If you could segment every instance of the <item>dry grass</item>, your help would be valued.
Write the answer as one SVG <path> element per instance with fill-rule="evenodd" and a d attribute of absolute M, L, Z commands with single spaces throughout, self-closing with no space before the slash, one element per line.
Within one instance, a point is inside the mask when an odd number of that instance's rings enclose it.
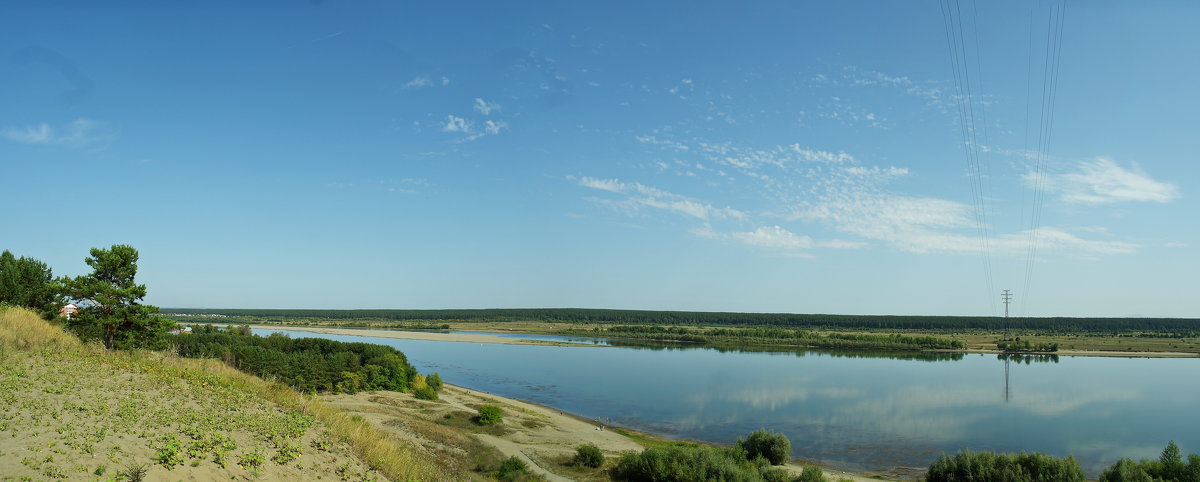
<path fill-rule="evenodd" d="M 283 408 L 297 410 L 314 417 L 326 425 L 330 434 L 345 443 L 361 461 L 388 479 L 409 481 L 451 480 L 455 478 L 431 461 L 419 458 L 408 444 L 389 435 L 381 429 L 312 398 L 298 393 L 286 386 L 243 373 L 216 360 L 206 359 L 187 359 L 167 354 L 141 351 L 124 351 L 102 357 L 115 367 L 153 375 L 166 380 L 178 380 L 205 386 L 225 388 L 254 394 Z M 78 353 L 80 357 L 105 355 L 99 346 L 85 346 L 78 338 L 23 308 L 0 309 L 0 354 L 5 347 L 24 351 L 49 350 L 67 354 Z"/>
<path fill-rule="evenodd" d="M 82 346 L 79 339 L 65 331 L 60 327 L 43 320 L 34 312 L 24 308 L 0 309 L 0 346 L 10 347 L 20 350 L 55 348 L 70 348 Z"/>

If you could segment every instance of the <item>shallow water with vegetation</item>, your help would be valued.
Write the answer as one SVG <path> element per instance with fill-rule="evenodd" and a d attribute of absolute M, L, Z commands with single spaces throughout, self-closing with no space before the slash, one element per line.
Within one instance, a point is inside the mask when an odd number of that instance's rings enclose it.
<path fill-rule="evenodd" d="M 1037 451 L 1060 456 L 1074 454 L 1092 477 L 1121 457 L 1156 457 L 1166 442 L 1173 439 L 1186 451 L 1200 450 L 1200 419 L 1193 414 L 1200 401 L 1200 384 L 1190 381 L 1198 363 L 1193 359 L 1166 359 L 801 351 L 761 351 L 654 345 L 590 348 L 427 341 L 286 331 L 291 336 L 379 343 L 399 348 L 420 372 L 438 371 L 448 383 L 540 403 L 572 413 L 667 436 L 730 444 L 739 436 L 762 427 L 782 432 L 792 440 L 794 456 L 859 470 L 880 471 L 901 467 L 924 468 L 941 453 L 961 450 Z"/>

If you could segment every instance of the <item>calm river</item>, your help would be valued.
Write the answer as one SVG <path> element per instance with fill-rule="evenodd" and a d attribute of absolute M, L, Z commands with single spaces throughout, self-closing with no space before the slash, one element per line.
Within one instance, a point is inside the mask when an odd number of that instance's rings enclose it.
<path fill-rule="evenodd" d="M 1061 456 L 1073 454 L 1092 477 L 1120 457 L 1155 458 L 1169 440 L 1175 440 L 1186 453 L 1200 451 L 1200 361 L 1189 359 L 1062 357 L 1056 361 L 1006 362 L 993 355 L 942 356 L 938 359 L 892 358 L 817 351 L 781 352 L 720 351 L 708 348 L 569 347 L 426 341 L 256 329 L 257 334 L 283 331 L 294 337 L 318 336 L 336 340 L 385 344 L 403 351 L 421 373 L 438 372 L 447 383 L 530 401 L 591 418 L 611 419 L 612 424 L 675 437 L 726 444 L 751 431 L 762 427 L 785 433 L 793 443 L 793 455 L 851 469 L 878 471 L 904 467 L 923 468 L 940 453 L 960 450 L 1038 451 Z"/>

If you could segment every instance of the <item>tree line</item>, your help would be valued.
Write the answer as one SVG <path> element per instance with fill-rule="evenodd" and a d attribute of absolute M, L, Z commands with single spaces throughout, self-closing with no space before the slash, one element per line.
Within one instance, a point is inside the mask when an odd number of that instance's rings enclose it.
<path fill-rule="evenodd" d="M 572 323 L 674 325 L 752 325 L 807 328 L 812 329 L 830 328 L 876 330 L 1020 330 L 1050 333 L 1122 333 L 1155 332 L 1189 337 L 1200 336 L 1200 320 L 1183 318 L 1093 318 L 1053 317 L 1043 318 L 1021 317 L 1013 318 L 954 316 L 857 315 L 666 311 L 560 308 L 532 309 L 469 309 L 405 310 L 399 309 L 337 310 L 241 309 L 169 308 L 170 312 L 185 314 L 221 314 L 231 316 L 276 317 L 281 319 L 294 318 L 317 318 L 341 320 L 375 320 L 445 322 L 495 322 L 532 321 Z"/>

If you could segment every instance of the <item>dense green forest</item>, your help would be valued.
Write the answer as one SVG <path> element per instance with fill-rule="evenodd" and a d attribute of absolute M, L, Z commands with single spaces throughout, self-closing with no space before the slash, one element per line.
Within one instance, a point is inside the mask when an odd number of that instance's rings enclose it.
<path fill-rule="evenodd" d="M 501 322 L 526 321 L 580 323 L 674 325 L 727 325 L 772 326 L 815 329 L 824 328 L 879 330 L 963 330 L 972 329 L 995 330 L 1028 330 L 1055 333 L 1116 333 L 1149 332 L 1170 334 L 1182 337 L 1200 336 L 1200 320 L 1177 318 L 1004 318 L 993 317 L 848 315 L 769 313 L 701 312 L 558 308 L 536 309 L 360 310 L 226 309 L 189 308 L 167 308 L 165 312 L 191 315 L 208 314 L 270 318 L 281 320 L 309 318 L 353 321 L 358 320 L 444 322 Z"/>
<path fill-rule="evenodd" d="M 362 390 L 386 390 L 403 391 L 409 389 L 418 375 L 403 353 L 389 346 L 364 343 L 348 343 L 318 338 L 292 338 L 277 334 L 266 337 L 251 335 L 248 327 L 237 327 L 222 331 L 212 325 L 193 326 L 193 334 L 173 337 L 171 342 L 179 356 L 197 358 L 217 358 L 242 371 L 268 379 L 273 379 L 304 392 L 334 391 L 352 393 Z"/>

